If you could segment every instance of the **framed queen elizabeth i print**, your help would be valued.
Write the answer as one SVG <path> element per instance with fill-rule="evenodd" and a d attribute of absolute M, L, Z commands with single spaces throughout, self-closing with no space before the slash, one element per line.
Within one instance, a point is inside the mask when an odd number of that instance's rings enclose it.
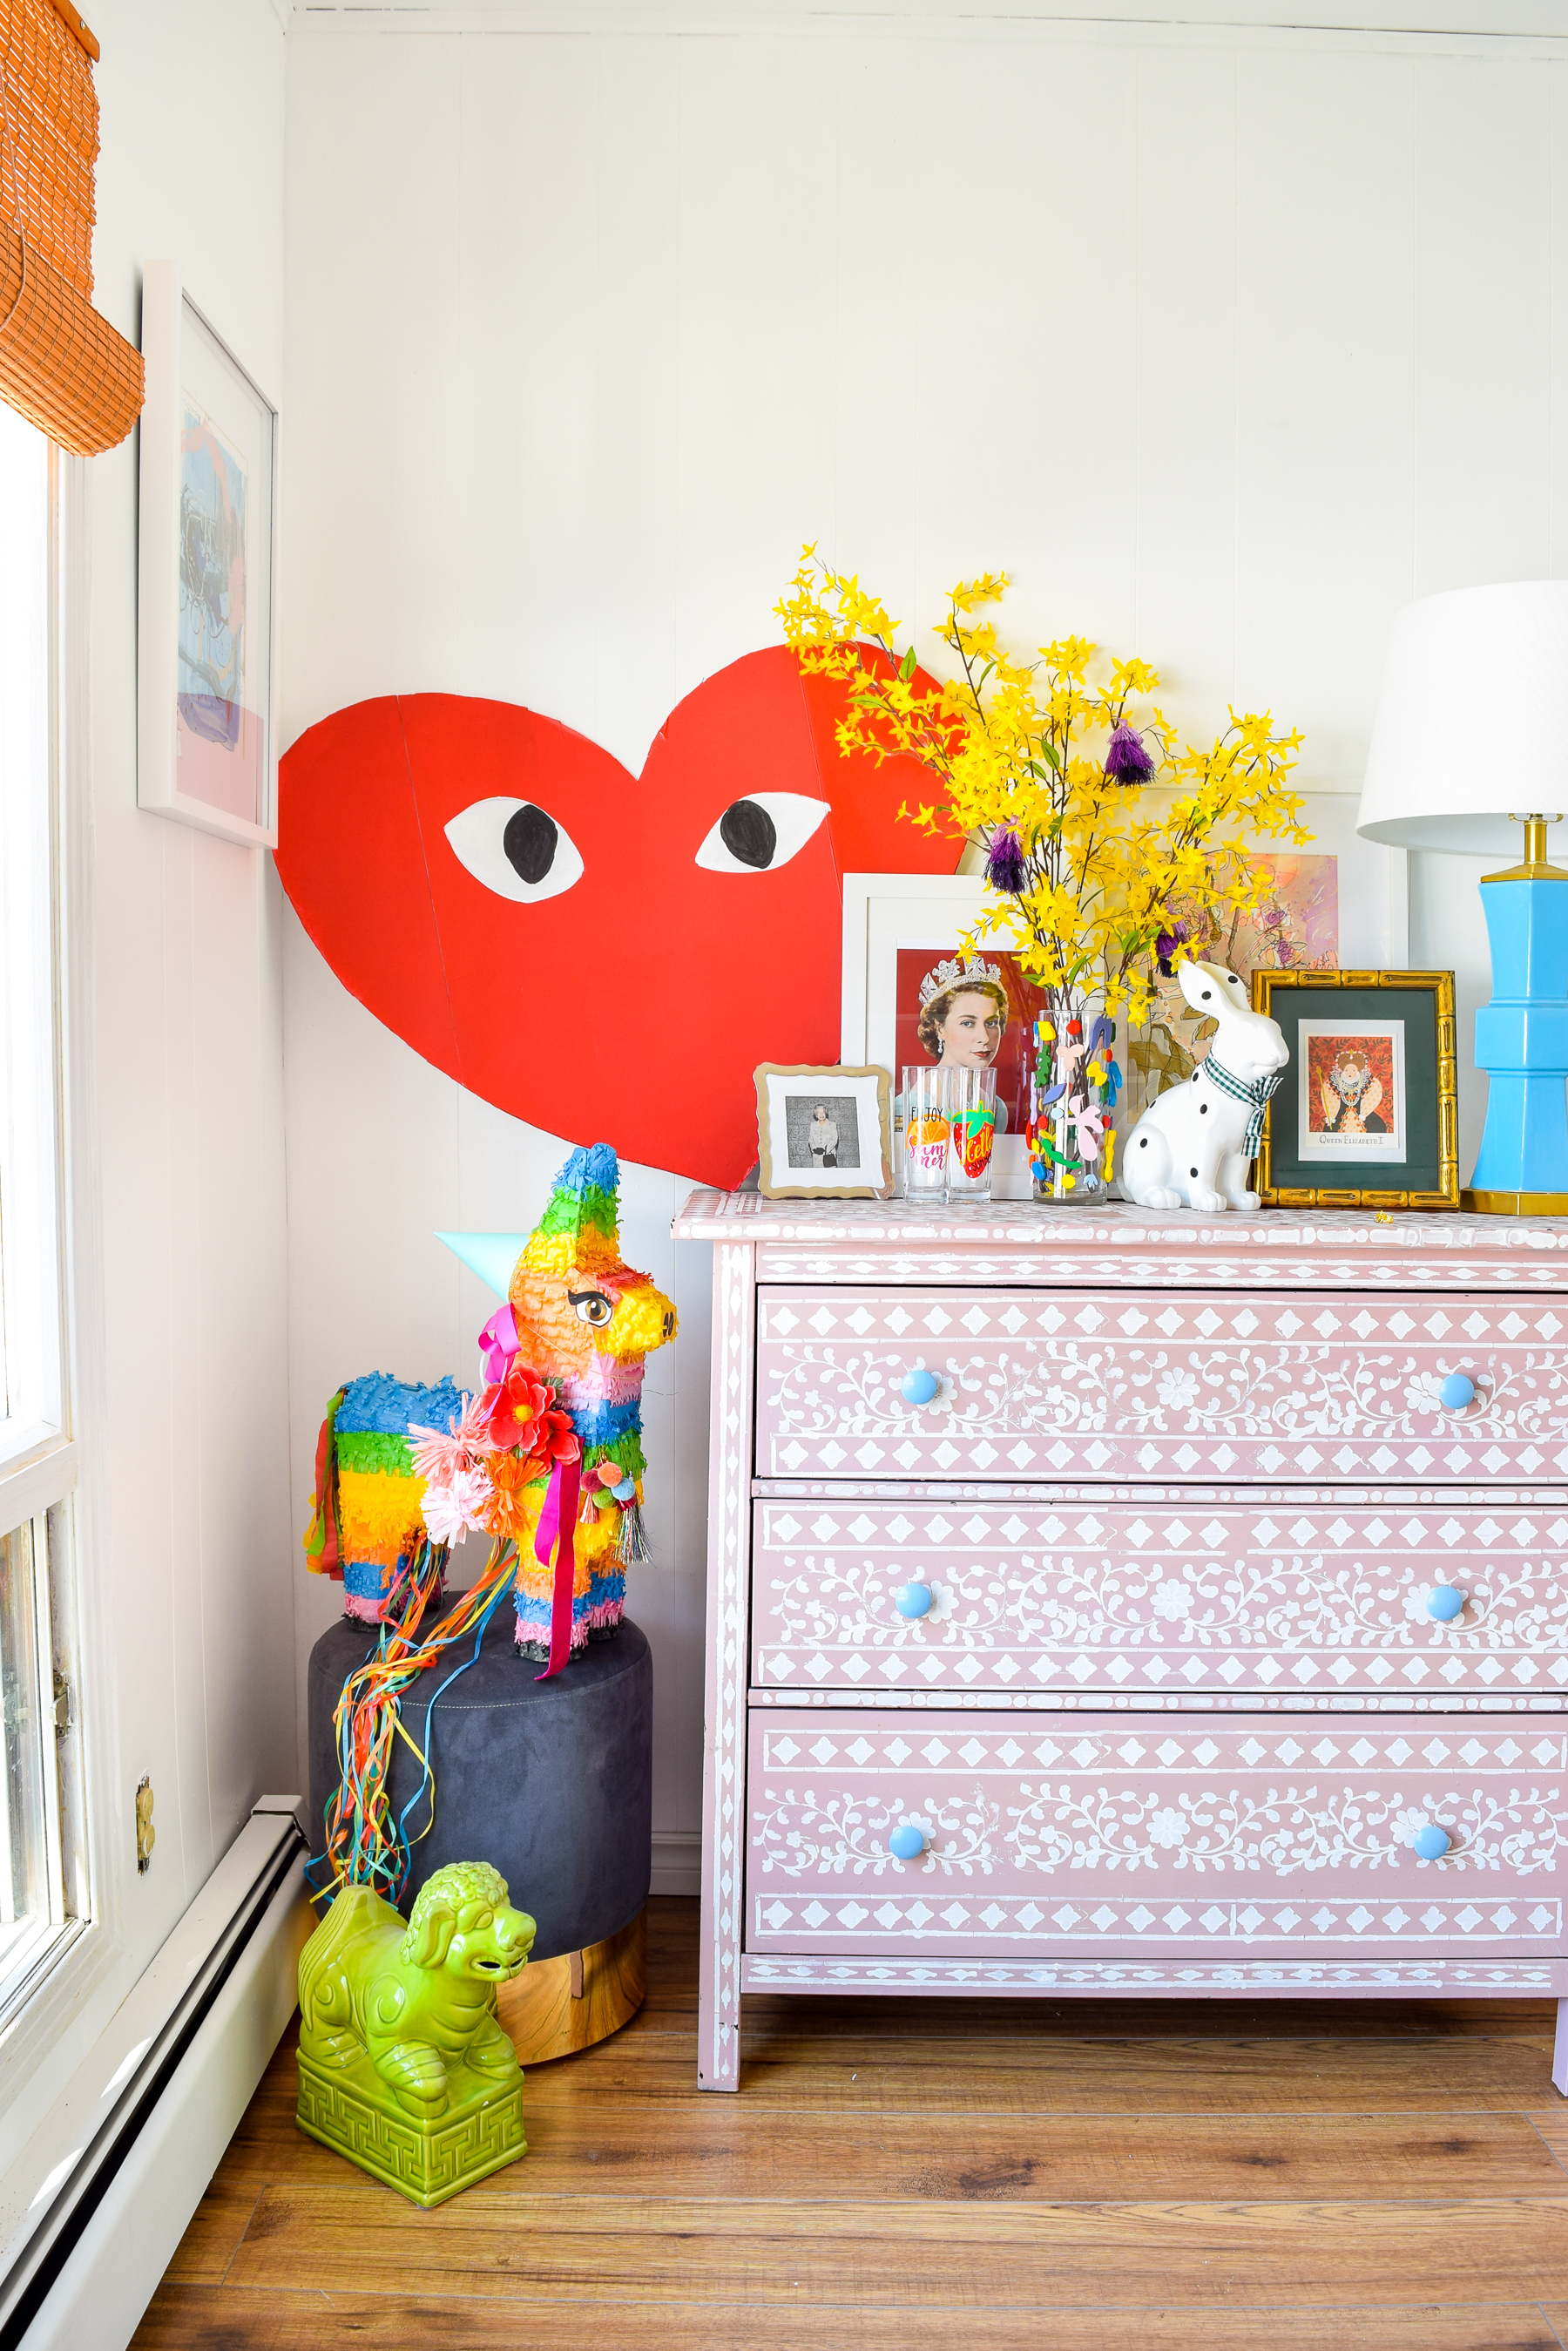
<path fill-rule="evenodd" d="M 1459 1207 L 1454 984 L 1452 973 L 1256 969 L 1252 976 L 1253 1006 L 1277 1021 L 1291 1052 L 1289 1070 L 1264 1118 L 1256 1186 L 1265 1205 L 1320 1207 Z"/>

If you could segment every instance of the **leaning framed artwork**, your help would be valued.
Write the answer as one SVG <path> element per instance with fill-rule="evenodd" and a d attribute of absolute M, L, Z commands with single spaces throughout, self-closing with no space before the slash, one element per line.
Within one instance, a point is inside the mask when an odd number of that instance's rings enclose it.
<path fill-rule="evenodd" d="M 901 1079 L 904 1069 L 948 1058 L 943 1017 L 958 988 L 968 976 L 1003 1010 L 1000 1022 L 988 1023 L 983 1052 L 970 1064 L 995 1069 L 999 1120 L 992 1165 L 993 1196 L 1029 1198 L 1033 1191 L 1023 1143 L 1029 1107 L 1028 1034 L 1045 997 L 1024 972 L 1018 954 L 995 941 L 986 940 L 981 956 L 965 966 L 960 945 L 992 897 L 981 875 L 849 875 L 844 876 L 843 998 L 841 1049 L 845 1062 L 882 1064 Z M 902 1095 L 894 1102 L 895 1124 L 901 1132 Z"/>
<path fill-rule="evenodd" d="M 1179 901 L 1173 911 L 1184 949 L 1234 970 L 1249 984 L 1259 968 L 1296 971 L 1392 968 L 1402 965 L 1408 952 L 1408 893 L 1407 852 L 1361 841 L 1355 831 L 1360 804 L 1355 794 L 1310 790 L 1302 794 L 1302 824 L 1314 837 L 1306 847 L 1259 841 L 1254 861 L 1268 872 L 1271 887 L 1258 908 L 1199 923 Z M 1151 1017 L 1128 1036 L 1124 1133 L 1159 1092 L 1187 1081 L 1206 1056 L 1213 1029 L 1183 998 L 1169 958 L 1157 973 Z"/>
<path fill-rule="evenodd" d="M 872 1066 L 762 1065 L 756 1070 L 759 1139 L 759 1191 L 769 1198 L 887 1197 L 891 1191 L 890 1082 L 887 1070 Z"/>
<path fill-rule="evenodd" d="M 1258 969 L 1252 975 L 1253 1006 L 1279 1022 L 1292 1058 L 1284 1080 L 1264 1115 L 1256 1187 L 1264 1205 L 1317 1207 L 1458 1207 L 1456 1022 L 1453 974 L 1441 972 Z"/>
<path fill-rule="evenodd" d="M 237 841 L 276 847 L 278 411 L 191 298 L 175 263 L 156 260 L 144 265 L 142 329 L 147 397 L 140 423 L 138 624 L 138 806 Z"/>

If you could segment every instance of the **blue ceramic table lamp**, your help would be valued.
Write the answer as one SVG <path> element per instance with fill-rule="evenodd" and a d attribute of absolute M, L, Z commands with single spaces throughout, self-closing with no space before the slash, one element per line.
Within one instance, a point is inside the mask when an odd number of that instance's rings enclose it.
<path fill-rule="evenodd" d="M 1493 1000 L 1476 1014 L 1475 1060 L 1490 1079 L 1482 1144 L 1462 1207 L 1496 1215 L 1568 1214 L 1568 872 L 1547 862 L 1547 831 L 1568 810 L 1568 581 L 1495 585 L 1429 597 L 1404 608 L 1394 622 L 1361 800 L 1357 829 L 1365 837 L 1396 845 L 1509 857 L 1523 834 L 1523 860 L 1482 878 L 1480 891 L 1491 956 Z"/>

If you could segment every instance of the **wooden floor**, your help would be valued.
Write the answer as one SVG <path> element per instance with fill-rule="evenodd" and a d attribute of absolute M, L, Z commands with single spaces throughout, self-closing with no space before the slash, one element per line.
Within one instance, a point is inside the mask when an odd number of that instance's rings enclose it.
<path fill-rule="evenodd" d="M 279 2050 L 135 2338 L 136 2351 L 318 2351 L 323 2343 L 572 2351 L 909 2351 L 918 2342 L 954 2351 L 1563 2351 L 1568 2345 L 1568 2107 L 1549 2083 L 1552 2011 L 1547 2003 L 978 2003 L 768 1999 L 746 2004 L 742 2094 L 722 2097 L 695 2089 L 696 1903 L 652 1904 L 648 2004 L 628 2028 L 597 2049 L 527 2075 L 527 2158 L 431 2213 L 422 2213 L 296 2131 L 293 2031 Z"/>

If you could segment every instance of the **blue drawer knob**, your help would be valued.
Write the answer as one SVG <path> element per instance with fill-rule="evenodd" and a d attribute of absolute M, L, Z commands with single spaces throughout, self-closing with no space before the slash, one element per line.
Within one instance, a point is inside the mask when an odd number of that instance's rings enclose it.
<path fill-rule="evenodd" d="M 1465 1595 L 1451 1586 L 1438 1586 L 1428 1592 L 1426 1603 L 1427 1613 L 1429 1618 L 1439 1623 L 1449 1623 L 1461 1614 L 1465 1604 Z"/>
<path fill-rule="evenodd" d="M 905 1401 L 913 1405 L 920 1406 L 929 1403 L 939 1392 L 940 1381 L 936 1375 L 923 1367 L 906 1372 L 900 1383 L 900 1392 Z"/>
<path fill-rule="evenodd" d="M 932 1607 L 933 1596 L 930 1586 L 919 1581 L 909 1583 L 895 1593 L 895 1606 L 900 1616 L 909 1619 L 923 1618 Z"/>
<path fill-rule="evenodd" d="M 888 1849 L 894 1857 L 904 1861 L 917 1859 L 924 1853 L 927 1842 L 925 1833 L 913 1823 L 901 1823 L 892 1830 L 888 1838 Z"/>
<path fill-rule="evenodd" d="M 1438 1391 L 1438 1399 L 1444 1408 L 1450 1411 L 1459 1411 L 1469 1406 L 1476 1396 L 1476 1388 L 1473 1380 L 1462 1373 L 1453 1373 L 1444 1378 Z"/>
<path fill-rule="evenodd" d="M 1411 1847 L 1417 1856 L 1425 1860 L 1439 1860 L 1450 1849 L 1452 1839 L 1446 1830 L 1436 1824 L 1428 1823 L 1418 1828 L 1410 1838 Z"/>

